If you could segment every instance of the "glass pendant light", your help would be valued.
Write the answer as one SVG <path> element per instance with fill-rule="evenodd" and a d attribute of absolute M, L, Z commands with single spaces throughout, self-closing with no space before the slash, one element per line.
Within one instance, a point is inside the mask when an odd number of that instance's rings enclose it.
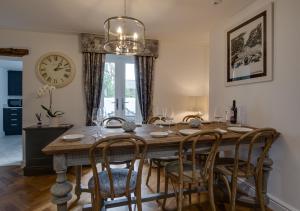
<path fill-rule="evenodd" d="M 104 49 L 108 52 L 116 54 L 127 55 L 134 55 L 143 52 L 145 47 L 145 27 L 143 23 L 139 20 L 131 17 L 126 16 L 126 0 L 124 0 L 124 16 L 120 16 L 108 18 L 104 23 L 105 36 L 105 40 Z"/>

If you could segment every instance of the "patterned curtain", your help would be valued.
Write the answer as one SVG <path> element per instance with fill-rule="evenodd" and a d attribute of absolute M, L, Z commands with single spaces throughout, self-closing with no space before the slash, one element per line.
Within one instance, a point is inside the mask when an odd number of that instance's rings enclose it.
<path fill-rule="evenodd" d="M 152 115 L 152 110 L 153 88 L 154 65 L 155 58 L 151 56 L 136 56 L 135 58 L 136 70 L 136 82 L 138 98 L 140 106 L 140 108 L 143 120 L 143 124 L 144 122 L 145 124 Z"/>
<path fill-rule="evenodd" d="M 105 61 L 105 54 L 92 52 L 84 52 L 83 55 L 83 59 L 84 59 L 83 63 L 84 77 L 84 88 L 86 100 L 86 106 L 87 110 L 86 117 L 86 125 L 89 126 L 93 124 L 93 118 L 95 114 L 96 116 L 95 110 L 99 108 L 101 96 L 103 80 Z"/>

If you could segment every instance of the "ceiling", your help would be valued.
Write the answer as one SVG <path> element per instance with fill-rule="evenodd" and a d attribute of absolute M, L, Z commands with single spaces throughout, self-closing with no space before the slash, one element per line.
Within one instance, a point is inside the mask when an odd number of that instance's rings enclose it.
<path fill-rule="evenodd" d="M 23 29 L 35 31 L 78 33 L 84 32 L 93 33 L 103 33 L 103 22 L 109 17 L 114 16 L 123 15 L 123 0 L 28 0 L 24 1 L 16 0 L 0 0 L 1 4 L 0 11 L 0 28 L 4 28 Z M 140 19 L 146 26 L 146 34 L 148 38 L 158 38 L 166 36 L 193 36 L 201 38 L 206 36 L 214 24 L 231 16 L 250 4 L 256 0 L 224 0 L 220 5 L 213 5 L 213 0 L 127 0 L 127 15 Z"/>
<path fill-rule="evenodd" d="M 23 65 L 22 61 L 15 60 L 9 59 L 1 59 L 0 57 L 0 68 L 2 68 L 6 70 L 22 70 L 23 66 Z"/>

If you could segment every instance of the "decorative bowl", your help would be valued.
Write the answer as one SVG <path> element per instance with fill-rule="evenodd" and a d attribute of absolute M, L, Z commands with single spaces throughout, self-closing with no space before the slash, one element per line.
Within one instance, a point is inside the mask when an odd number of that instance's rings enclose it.
<path fill-rule="evenodd" d="M 122 126 L 123 130 L 126 132 L 133 132 L 135 130 L 136 126 L 135 122 L 127 121 L 123 123 Z"/>
<path fill-rule="evenodd" d="M 201 125 L 201 121 L 198 119 L 191 119 L 189 123 L 189 126 L 192 128 L 197 128 Z"/>

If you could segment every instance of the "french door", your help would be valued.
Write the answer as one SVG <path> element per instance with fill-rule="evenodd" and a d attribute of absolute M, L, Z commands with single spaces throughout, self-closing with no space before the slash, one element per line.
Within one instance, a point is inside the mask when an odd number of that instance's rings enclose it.
<path fill-rule="evenodd" d="M 101 104 L 102 110 L 105 117 L 118 116 L 130 121 L 141 122 L 141 115 L 137 97 L 135 77 L 135 71 L 134 56 L 126 56 L 107 54 L 105 59 L 105 66 L 103 84 Z"/>

